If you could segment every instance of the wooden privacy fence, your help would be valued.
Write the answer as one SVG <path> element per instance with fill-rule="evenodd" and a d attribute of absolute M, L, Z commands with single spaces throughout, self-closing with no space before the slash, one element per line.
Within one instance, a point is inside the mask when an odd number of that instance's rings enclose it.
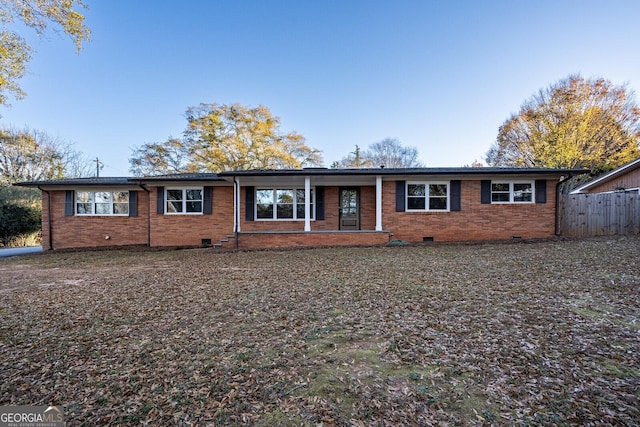
<path fill-rule="evenodd" d="M 610 235 L 635 235 L 640 234 L 640 194 L 637 192 L 619 193 L 577 194 L 573 195 L 569 194 L 560 196 L 559 213 L 559 231 L 561 235 L 569 237 L 580 237 Z"/>

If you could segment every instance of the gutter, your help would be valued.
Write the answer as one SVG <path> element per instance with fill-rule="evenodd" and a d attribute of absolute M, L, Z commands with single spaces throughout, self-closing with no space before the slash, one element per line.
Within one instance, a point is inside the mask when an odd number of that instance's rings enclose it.
<path fill-rule="evenodd" d="M 51 195 L 50 193 L 39 186 L 37 188 L 42 192 L 46 194 L 47 194 L 47 201 L 48 215 L 47 219 L 48 237 L 48 249 L 46 250 L 53 250 L 52 225 L 51 227 Z"/>
<path fill-rule="evenodd" d="M 151 248 L 151 238 L 150 233 L 151 233 L 150 212 L 151 210 L 150 205 L 151 201 L 150 200 L 150 191 L 144 184 L 140 183 L 139 182 L 139 187 L 144 190 L 147 194 L 148 203 L 147 208 L 147 246 Z"/>

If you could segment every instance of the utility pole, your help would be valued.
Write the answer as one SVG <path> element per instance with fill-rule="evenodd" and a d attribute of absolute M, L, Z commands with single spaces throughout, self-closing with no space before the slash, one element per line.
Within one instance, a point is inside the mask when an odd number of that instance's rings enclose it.
<path fill-rule="evenodd" d="M 94 160 L 96 163 L 96 177 L 99 177 L 99 172 L 103 165 L 101 161 L 100 161 L 98 157 Z"/>

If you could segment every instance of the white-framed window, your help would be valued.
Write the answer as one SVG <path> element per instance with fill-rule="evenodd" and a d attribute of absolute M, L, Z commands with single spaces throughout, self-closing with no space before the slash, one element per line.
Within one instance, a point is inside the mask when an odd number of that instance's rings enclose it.
<path fill-rule="evenodd" d="M 255 211 L 257 220 L 301 220 L 305 219 L 305 188 L 272 189 L 260 188 L 256 190 L 256 207 Z M 314 212 L 315 192 L 311 189 L 310 194 L 311 198 L 310 203 L 310 216 L 312 220 L 315 217 Z"/>
<path fill-rule="evenodd" d="M 76 191 L 75 196 L 75 211 L 77 215 L 129 215 L 129 191 Z"/>
<path fill-rule="evenodd" d="M 406 207 L 406 211 L 449 211 L 449 196 L 450 186 L 449 182 L 407 182 L 406 193 L 407 200 Z"/>
<path fill-rule="evenodd" d="M 165 214 L 203 214 L 203 187 L 195 187 L 193 188 L 165 188 Z"/>
<path fill-rule="evenodd" d="M 491 203 L 534 203 L 534 181 L 512 181 L 498 182 L 492 181 L 491 186 Z"/>

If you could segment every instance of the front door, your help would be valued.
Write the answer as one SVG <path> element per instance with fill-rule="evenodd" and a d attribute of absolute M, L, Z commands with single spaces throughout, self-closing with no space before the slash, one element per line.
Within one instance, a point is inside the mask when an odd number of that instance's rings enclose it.
<path fill-rule="evenodd" d="M 360 230 L 359 188 L 340 188 L 340 222 L 339 224 L 340 230 Z"/>

